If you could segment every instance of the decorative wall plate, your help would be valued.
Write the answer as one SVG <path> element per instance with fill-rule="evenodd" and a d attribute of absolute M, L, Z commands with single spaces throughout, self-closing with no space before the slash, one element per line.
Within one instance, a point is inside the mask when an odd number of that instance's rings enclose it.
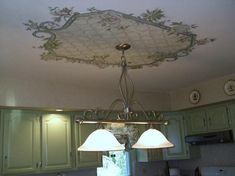
<path fill-rule="evenodd" d="M 232 96 L 230 95 L 235 95 L 235 80 L 228 80 L 224 85 L 224 91 L 227 95 Z"/>
<path fill-rule="evenodd" d="M 198 90 L 194 90 L 190 92 L 189 99 L 190 103 L 195 104 L 197 104 L 200 100 L 201 96 L 199 91 Z"/>

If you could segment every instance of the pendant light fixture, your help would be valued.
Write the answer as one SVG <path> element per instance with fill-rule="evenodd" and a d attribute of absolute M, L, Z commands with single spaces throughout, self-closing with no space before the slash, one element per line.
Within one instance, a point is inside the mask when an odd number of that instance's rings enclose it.
<path fill-rule="evenodd" d="M 122 98 L 115 99 L 110 106 L 109 110 L 105 116 L 103 120 L 93 119 L 85 119 L 77 118 L 76 121 L 81 124 L 84 123 L 111 124 L 113 123 L 128 124 L 134 124 L 138 125 L 143 124 L 151 124 L 149 125 L 155 124 L 166 125 L 169 123 L 166 121 L 157 119 L 149 120 L 150 118 L 144 109 L 142 105 L 138 101 L 134 99 L 134 85 L 128 73 L 128 67 L 126 59 L 124 53 L 127 50 L 131 47 L 129 44 L 123 43 L 125 44 L 120 44 L 116 46 L 116 49 L 122 52 L 121 61 L 121 65 L 122 70 L 121 75 L 119 81 L 119 88 Z M 103 129 L 98 129 L 89 135 L 85 142 L 77 149 L 80 151 L 104 151 L 121 150 L 125 150 L 124 145 L 120 144 L 117 140 L 112 133 L 107 130 Z M 174 145 L 168 141 L 164 135 L 160 131 L 153 129 L 149 129 L 142 134 L 137 143 L 132 146 L 134 148 L 146 149 L 155 148 L 164 148 L 173 147 Z M 132 111 L 132 105 L 137 105 L 141 111 L 143 115 L 144 120 L 136 120 L 137 114 Z M 123 106 L 123 110 L 118 114 L 116 119 L 110 118 L 113 111 L 117 104 L 121 104 Z"/>
<path fill-rule="evenodd" d="M 155 129 L 150 128 L 142 134 L 138 140 L 132 147 L 132 148 L 145 149 L 163 148 L 167 148 L 174 147 L 174 145 L 166 139 L 166 137 L 159 131 Z"/>
<path fill-rule="evenodd" d="M 112 133 L 104 129 L 98 129 L 91 133 L 86 140 L 83 145 L 81 145 L 78 149 L 78 151 L 110 151 L 119 150 L 123 150 L 125 149 L 124 145 L 120 144 L 117 140 Z"/>

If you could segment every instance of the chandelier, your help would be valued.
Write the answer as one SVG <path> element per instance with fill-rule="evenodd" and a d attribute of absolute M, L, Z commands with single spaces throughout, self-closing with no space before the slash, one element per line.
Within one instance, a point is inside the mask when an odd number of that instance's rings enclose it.
<path fill-rule="evenodd" d="M 175 146 L 166 139 L 166 138 L 161 132 L 157 130 L 152 128 L 153 124 L 163 125 L 167 125 L 169 123 L 164 120 L 150 120 L 149 116 L 144 109 L 143 105 L 134 99 L 134 85 L 128 73 L 128 68 L 127 61 L 125 55 L 125 51 L 129 49 L 131 45 L 123 43 L 116 46 L 116 49 L 122 52 L 121 59 L 121 75 L 119 81 L 119 89 L 121 94 L 121 98 L 115 99 L 110 106 L 109 110 L 105 116 L 105 118 L 101 120 L 97 119 L 91 119 L 77 118 L 76 121 L 81 124 L 84 123 L 112 124 L 118 124 L 122 125 L 135 124 L 135 125 L 148 124 L 150 125 L 150 129 L 149 129 L 142 134 L 138 140 L 132 147 L 133 148 L 145 149 L 156 148 L 167 148 Z M 97 129 L 89 135 L 85 142 L 78 148 L 78 151 L 102 151 L 123 150 L 125 149 L 124 144 L 120 144 L 113 134 L 109 131 L 105 129 Z M 137 113 L 133 112 L 132 109 L 133 105 L 137 105 L 141 111 L 144 117 L 144 120 L 136 120 Z M 116 119 L 110 118 L 115 107 L 121 104 L 123 108 L 121 112 L 117 113 Z"/>

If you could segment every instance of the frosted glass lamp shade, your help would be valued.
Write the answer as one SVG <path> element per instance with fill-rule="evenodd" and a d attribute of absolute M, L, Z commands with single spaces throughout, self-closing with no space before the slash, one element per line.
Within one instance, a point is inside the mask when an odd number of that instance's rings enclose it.
<path fill-rule="evenodd" d="M 97 130 L 96 130 L 89 135 L 86 140 L 78 149 L 78 151 L 108 151 L 123 150 L 125 149 L 124 145 L 120 144 L 112 133 L 104 129 L 99 129 Z"/>
<path fill-rule="evenodd" d="M 167 140 L 165 136 L 159 131 L 155 129 L 149 129 L 143 133 L 138 140 L 132 147 L 133 148 L 146 149 L 161 148 L 165 148 L 174 147 L 174 144 L 173 144 Z"/>

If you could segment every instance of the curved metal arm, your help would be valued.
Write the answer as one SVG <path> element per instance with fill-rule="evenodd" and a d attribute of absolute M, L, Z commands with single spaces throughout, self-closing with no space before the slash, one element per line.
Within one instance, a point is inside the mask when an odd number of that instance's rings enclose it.
<path fill-rule="evenodd" d="M 107 118 L 111 115 L 110 114 L 114 109 L 114 108 L 118 102 L 121 102 L 124 108 L 125 106 L 123 99 L 117 99 L 113 101 L 109 108 L 109 110 L 105 117 L 105 119 L 109 119 Z"/>

